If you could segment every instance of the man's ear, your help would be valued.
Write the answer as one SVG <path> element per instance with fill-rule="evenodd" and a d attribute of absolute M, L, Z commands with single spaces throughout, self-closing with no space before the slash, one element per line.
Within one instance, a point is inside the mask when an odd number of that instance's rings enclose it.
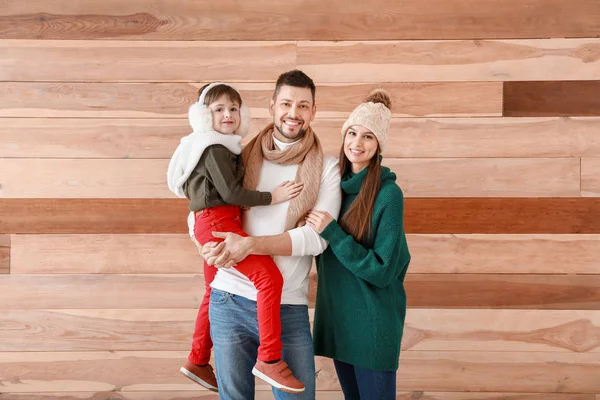
<path fill-rule="evenodd" d="M 311 122 L 314 121 L 316 115 L 317 109 L 316 105 L 313 105 L 313 110 L 312 108 L 313 114 L 311 120 Z"/>
<path fill-rule="evenodd" d="M 269 108 L 269 112 L 270 116 L 273 116 L 274 114 L 274 101 L 272 98 L 270 101 Z"/>

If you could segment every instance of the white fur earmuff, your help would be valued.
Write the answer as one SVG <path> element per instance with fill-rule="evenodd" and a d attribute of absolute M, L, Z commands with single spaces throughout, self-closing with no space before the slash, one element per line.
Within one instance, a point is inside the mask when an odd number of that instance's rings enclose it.
<path fill-rule="evenodd" d="M 188 113 L 189 120 L 194 132 L 199 133 L 213 131 L 213 123 L 212 114 L 210 108 L 204 104 L 205 97 L 209 90 L 218 85 L 225 85 L 230 87 L 237 91 L 233 86 L 220 82 L 213 82 L 204 89 L 199 97 L 198 101 L 190 106 Z M 247 135 L 250 127 L 250 113 L 249 108 L 245 105 L 240 106 L 240 126 L 234 133 L 243 137 Z"/>

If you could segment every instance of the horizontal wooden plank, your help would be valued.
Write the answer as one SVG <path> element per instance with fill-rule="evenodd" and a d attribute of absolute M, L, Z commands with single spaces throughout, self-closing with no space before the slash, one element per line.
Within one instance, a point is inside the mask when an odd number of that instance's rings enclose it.
<path fill-rule="evenodd" d="M 600 311 L 562 310 L 456 310 L 420 309 L 408 311 L 402 346 L 405 351 L 503 351 L 577 353 L 600 353 Z M 54 351 L 148 351 L 153 350 L 184 351 L 190 348 L 192 334 L 197 312 L 196 308 L 183 309 L 135 309 L 131 310 L 111 309 L 86 310 L 78 309 L 50 310 L 12 310 L 0 311 L 0 321 L 5 328 L 0 330 L 0 351 L 9 352 L 29 351 L 33 352 Z"/>
<path fill-rule="evenodd" d="M 550 158 L 533 158 L 529 159 L 384 159 L 384 165 L 389 166 L 398 176 L 398 182 L 406 197 L 571 197 L 580 196 L 580 160 L 571 158 L 556 159 Z M 166 175 L 168 160 L 128 159 L 6 159 L 0 159 L 0 195 L 5 198 L 174 198 L 166 184 Z"/>
<path fill-rule="evenodd" d="M 568 3 L 557 0 L 524 0 L 516 4 L 508 0 L 497 1 L 485 6 L 476 0 L 426 0 L 418 3 L 394 4 L 381 0 L 375 0 L 370 3 L 349 3 L 339 0 L 323 3 L 316 0 L 292 1 L 286 9 L 277 9 L 274 2 L 248 1 L 242 4 L 229 0 L 211 6 L 206 3 L 162 1 L 156 4 L 150 4 L 141 0 L 133 0 L 124 5 L 115 0 L 99 3 L 89 0 L 73 4 L 65 0 L 53 0 L 46 2 L 10 2 L 0 14 L 0 37 L 10 39 L 109 39 L 180 40 L 323 40 L 344 40 L 360 38 L 366 40 L 423 39 L 575 37 L 592 37 L 600 35 L 597 19 L 600 14 L 600 7 L 592 0 L 575 0 Z"/>
<path fill-rule="evenodd" d="M 407 293 L 409 307 L 444 308 L 521 309 L 581 309 L 600 310 L 600 275 L 538 275 L 462 274 L 412 274 L 407 276 L 405 285 Z"/>
<path fill-rule="evenodd" d="M 484 159 L 392 159 L 388 158 L 383 160 L 383 165 L 390 167 L 398 175 L 397 182 L 404 192 L 405 197 L 575 197 L 580 195 L 580 160 L 571 158 L 555 159 L 557 158 L 495 159 L 490 158 Z"/>
<path fill-rule="evenodd" d="M 600 158 L 581 158 L 581 184 L 582 196 L 600 197 Z"/>
<path fill-rule="evenodd" d="M 418 234 L 499 234 L 589 234 L 600 233 L 600 198 L 406 198 L 404 219 L 406 232 Z M 188 209 L 185 200 L 181 199 L 0 199 L 0 234 L 84 234 L 186 233 Z"/>
<path fill-rule="evenodd" d="M 397 391 L 472 392 L 499 392 L 508 390 L 514 393 L 582 393 L 594 394 L 600 390 L 600 383 L 597 379 L 600 368 L 597 354 L 574 353 L 564 354 L 553 352 L 546 353 L 522 352 L 444 352 L 414 351 L 402 354 L 398 375 Z M 177 372 L 187 356 L 187 352 L 51 352 L 47 353 L 25 352 L 0 353 L 0 372 L 4 378 L 3 393 L 24 393 L 74 391 L 110 391 L 118 389 L 124 392 L 193 390 L 195 385 Z M 340 390 L 331 360 L 316 357 L 317 390 Z M 267 385 L 257 381 L 259 390 L 265 390 Z"/>
<path fill-rule="evenodd" d="M 564 116 L 600 116 L 600 98 L 597 94 L 600 90 L 600 80 L 580 80 L 576 81 L 551 81 L 537 82 L 533 81 L 509 82 L 504 82 L 504 115 L 515 117 Z"/>
<path fill-rule="evenodd" d="M 191 129 L 187 120 L 177 119 L 94 119 L 46 118 L 2 118 L 0 122 L 0 158 L 125 158 L 129 159 L 170 158 L 182 137 L 190 133 Z"/>
<path fill-rule="evenodd" d="M 508 390 L 516 392 L 583 393 L 595 393 L 600 383 L 596 380 L 598 363 L 593 354 L 564 354 L 499 352 L 497 353 L 460 352 L 406 352 L 402 357 L 398 374 L 398 390 L 410 390 L 415 387 L 423 387 L 427 390 L 438 391 L 491 391 Z M 427 376 L 427 370 L 432 374 Z M 571 375 L 578 374 L 577 378 Z"/>
<path fill-rule="evenodd" d="M 225 41 L 209 42 L 193 41 L 171 42 L 141 41 L 72 41 L 0 40 L 0 53 L 4 54 L 0 62 L 0 81 L 81 81 L 141 82 L 146 81 L 194 82 L 200 79 L 206 81 L 220 80 L 253 82 L 258 81 L 275 81 L 279 74 L 296 67 L 296 44 L 292 42 L 241 42 Z M 44 68 L 35 68 L 30 61 L 34 59 L 44 59 Z"/>
<path fill-rule="evenodd" d="M 13 235 L 13 274 L 179 274 L 197 274 L 203 272 L 203 262 L 188 234 L 88 235 Z M 187 223 L 185 214 L 178 222 L 184 228 Z M 33 247 L 36 251 L 32 252 Z"/>
<path fill-rule="evenodd" d="M 0 196 L 7 198 L 46 198 L 50 197 L 71 198 L 166 198 L 175 197 L 169 190 L 166 183 L 166 173 L 169 160 L 149 160 L 141 159 L 133 160 L 119 159 L 115 160 L 95 159 L 0 159 Z"/>
<path fill-rule="evenodd" d="M 16 310 L 0 311 L 0 320 L 4 329 L 0 329 L 1 342 L 0 351 L 10 352 L 25 351 L 85 351 L 114 350 L 179 350 L 184 351 L 190 349 L 197 309 L 191 308 L 185 310 L 169 309 L 119 310 L 110 309 L 90 310 Z"/>
<path fill-rule="evenodd" d="M 501 158 L 600 157 L 600 141 L 594 140 L 600 128 L 600 118 L 590 117 L 560 118 L 502 118 L 393 118 L 384 157 L 413 158 L 464 158 L 487 157 Z M 189 123 L 183 119 L 142 119 L 48 118 L 0 118 L 0 158 L 170 158 L 181 137 L 190 133 Z M 326 154 L 338 156 L 342 141 L 340 129 L 345 120 L 341 118 L 317 118 L 311 125 L 318 135 Z M 251 125 L 251 134 L 258 132 L 270 121 L 265 118 L 254 118 Z"/>
<path fill-rule="evenodd" d="M 62 82 L 56 83 L 25 82 L 0 82 L 0 104 L 2 108 L 0 116 L 4 117 L 45 118 L 67 117 L 132 118 L 186 118 L 189 105 L 197 100 L 197 93 L 201 85 L 190 83 L 83 83 Z M 12 102 L 7 102 L 7 97 L 12 97 Z"/>
<path fill-rule="evenodd" d="M 412 257 L 409 271 L 414 273 L 499 274 L 596 274 L 600 273 L 598 262 L 600 258 L 600 235 L 587 235 L 583 234 L 571 235 L 552 234 L 548 235 L 505 235 L 501 234 L 489 235 L 413 235 L 407 237 L 409 247 Z M 25 248 L 24 242 L 13 239 L 13 250 L 14 254 L 25 253 L 19 248 Z M 44 251 L 44 245 L 40 246 L 34 236 L 31 245 Z M 22 268 L 13 261 L 13 270 Z M 37 263 L 27 262 L 33 265 Z"/>
<path fill-rule="evenodd" d="M 567 235 L 554 234 L 544 235 L 506 235 L 502 234 L 486 235 L 432 235 L 408 234 L 408 242 L 412 257 L 409 273 L 442 274 L 600 274 L 597 261 L 600 257 L 600 235 L 587 234 Z M 198 255 L 187 234 L 92 235 L 70 234 L 36 235 L 13 235 L 11 273 L 16 274 L 194 274 L 202 272 Z"/>
<path fill-rule="evenodd" d="M 187 216 L 189 212 L 185 199 L 24 199 L 0 199 L 0 233 L 180 233 L 187 232 Z"/>
<path fill-rule="evenodd" d="M 525 352 L 548 351 L 585 353 L 586 352 L 600 352 L 600 311 L 572 311 L 508 310 L 438 310 L 408 310 L 402 345 L 402 350 L 457 351 L 521 351 Z"/>
<path fill-rule="evenodd" d="M 600 60 L 589 55 L 598 51 L 600 39 L 585 39 L 500 40 L 395 42 L 298 42 L 297 66 L 319 83 L 332 82 L 408 82 L 431 81 L 513 81 L 562 80 L 587 80 L 600 79 Z"/>
<path fill-rule="evenodd" d="M 219 395 L 206 391 L 138 392 L 116 392 L 65 392 L 43 393 L 0 393 L 0 400 L 124 400 L 173 400 L 196 399 L 217 400 Z M 429 392 L 415 391 L 413 392 L 397 392 L 395 400 L 520 400 L 596 400 L 595 394 L 586 394 L 524 393 L 475 393 Z M 339 391 L 316 391 L 316 400 L 344 400 L 343 392 Z M 256 400 L 269 400 L 274 399 L 272 392 L 259 390 L 256 394 Z"/>
<path fill-rule="evenodd" d="M 522 234 L 543 233 L 547 234 L 562 233 L 600 233 L 600 198 L 490 198 L 486 199 L 470 198 L 435 199 L 411 198 L 405 200 L 405 230 L 409 233 L 477 233 L 486 234 L 499 233 Z"/>
<path fill-rule="evenodd" d="M 187 119 L 188 106 L 197 100 L 197 92 L 204 83 L 103 83 L 96 82 L 86 83 L 64 82 L 51 83 L 43 82 L 0 82 L 0 117 L 42 117 L 46 118 L 69 117 L 122 118 L 168 118 Z M 479 116 L 502 116 L 502 82 L 435 82 L 430 83 L 396 83 L 325 85 L 318 85 L 316 91 L 317 117 L 346 117 L 374 88 L 385 87 L 393 101 L 394 117 L 419 116 Z M 274 83 L 254 83 L 232 82 L 240 90 L 244 103 L 249 106 L 252 116 L 256 118 L 270 118 L 268 108 L 274 89 Z"/>
<path fill-rule="evenodd" d="M 81 274 L 29 275 L 13 274 L 0 276 L 0 309 L 6 310 L 19 309 L 69 309 L 75 306 L 80 309 L 169 309 L 198 308 L 204 293 L 204 280 L 202 274 L 147 274 L 143 275 L 135 274 L 120 275 L 106 274 Z M 91 259 L 88 263 L 92 264 L 97 260 Z M 139 264 L 144 265 L 143 260 Z"/>
<path fill-rule="evenodd" d="M 150 308 L 197 308 L 204 293 L 204 282 L 202 274 L 88 275 L 82 270 L 80 274 L 28 275 L 13 274 L 0 276 L 0 310 L 23 309 L 70 309 L 76 304 L 79 309 L 102 309 L 106 308 L 127 309 Z M 408 274 L 405 284 L 409 308 L 532 309 L 563 309 L 600 310 L 600 275 L 566 275 L 466 274 L 420 274 L 413 271 Z M 309 306 L 314 307 L 316 296 L 317 282 L 316 275 L 312 274 L 309 287 Z M 88 263 L 93 265 L 95 258 L 91 258 Z M 50 259 L 49 266 L 56 265 Z"/>
<path fill-rule="evenodd" d="M 0 274 L 6 274 L 10 272 L 10 235 L 0 235 Z"/>

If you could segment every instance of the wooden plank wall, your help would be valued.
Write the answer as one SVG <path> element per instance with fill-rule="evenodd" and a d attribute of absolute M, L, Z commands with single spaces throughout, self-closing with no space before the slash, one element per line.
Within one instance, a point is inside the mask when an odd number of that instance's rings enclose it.
<path fill-rule="evenodd" d="M 199 257 L 185 233 L 186 203 L 172 197 L 165 184 L 166 163 L 181 136 L 189 132 L 186 112 L 200 86 L 211 79 L 233 82 L 240 88 L 253 114 L 254 131 L 268 122 L 267 106 L 277 74 L 298 66 L 316 80 L 318 112 L 314 125 L 328 153 L 336 154 L 340 144 L 339 129 L 345 117 L 373 87 L 386 87 L 394 99 L 394 117 L 385 162 L 397 173 L 406 197 L 406 224 L 413 261 L 407 279 L 409 310 L 398 379 L 398 399 L 449 400 L 600 400 L 600 19 L 598 0 L 430 0 L 357 2 L 333 0 L 183 2 L 172 0 L 31 0 L 4 0 L 0 9 L 0 399 L 103 399 L 151 400 L 217 398 L 177 374 L 189 348 L 195 311 L 203 292 Z M 343 399 L 331 363 L 318 358 L 318 399 Z M 273 398 L 265 385 L 260 384 L 258 399 Z"/>

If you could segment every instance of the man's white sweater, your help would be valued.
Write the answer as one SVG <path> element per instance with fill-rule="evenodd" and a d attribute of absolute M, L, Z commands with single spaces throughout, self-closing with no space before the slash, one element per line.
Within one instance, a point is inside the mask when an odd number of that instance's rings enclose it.
<path fill-rule="evenodd" d="M 284 281 L 281 304 L 308 305 L 308 295 L 309 275 L 312 263 L 312 257 L 321 254 L 329 244 L 308 225 L 288 231 L 292 242 L 292 256 L 275 256 L 274 260 L 283 275 Z M 250 236 L 267 236 L 280 234 L 285 231 L 285 224 L 289 201 L 273 205 L 254 207 L 243 213 L 243 228 Z M 326 211 L 337 219 L 341 205 L 340 173 L 337 160 L 329 156 L 324 156 L 323 169 L 318 197 L 314 209 L 320 211 Z M 251 281 L 233 268 L 219 270 L 211 286 L 218 289 L 256 301 L 257 291 Z M 282 182 L 295 180 L 298 165 L 280 165 L 264 160 L 259 179 L 257 190 L 271 192 Z M 281 142 L 275 139 L 275 143 L 281 150 L 294 145 Z"/>

